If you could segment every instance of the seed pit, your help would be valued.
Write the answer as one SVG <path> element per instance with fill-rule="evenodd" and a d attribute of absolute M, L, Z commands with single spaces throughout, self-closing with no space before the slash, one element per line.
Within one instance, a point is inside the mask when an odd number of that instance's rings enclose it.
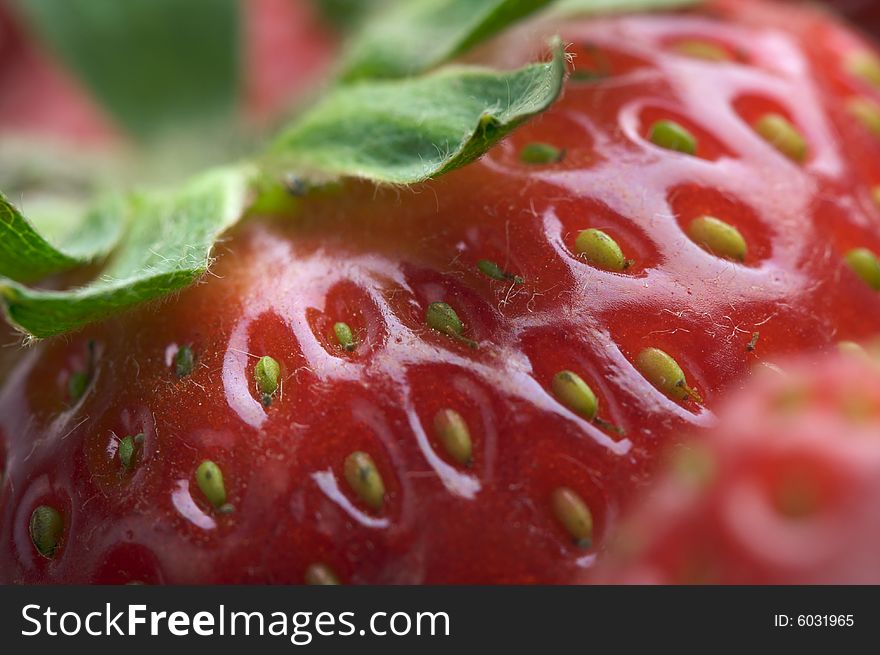
<path fill-rule="evenodd" d="M 354 282 L 346 281 L 334 285 L 326 295 L 323 309 L 311 308 L 306 309 L 306 317 L 316 339 L 327 352 L 335 357 L 355 359 L 365 356 L 383 342 L 387 332 L 385 323 L 373 298 Z M 348 327 L 353 341 L 349 341 L 344 334 L 340 340 L 340 333 L 346 331 L 337 324 L 343 324 Z"/>
<path fill-rule="evenodd" d="M 876 90 L 880 88 L 880 58 L 873 52 L 866 49 L 854 51 L 847 55 L 844 61 L 844 68 L 847 73 L 868 87 Z"/>
<path fill-rule="evenodd" d="M 760 95 L 746 94 L 738 97 L 733 103 L 733 107 L 742 119 L 746 123 L 755 131 L 756 137 L 762 139 L 792 161 L 802 163 L 809 159 L 811 150 L 807 136 L 798 124 L 793 115 L 785 106 L 773 99 Z"/>
<path fill-rule="evenodd" d="M 701 357 L 711 360 L 718 349 L 717 339 L 712 336 L 717 326 L 709 317 L 685 313 L 678 313 L 657 308 L 652 316 L 650 325 L 619 325 L 613 336 L 615 342 L 638 375 L 659 394 L 680 405 L 682 409 L 694 413 L 700 413 L 702 407 L 710 404 L 712 393 L 716 390 L 709 382 L 702 368 L 706 363 Z M 750 337 L 745 334 L 741 346 L 743 355 Z M 645 391 L 640 391 L 641 400 L 636 402 L 647 405 Z M 659 351 L 671 359 L 674 366 L 670 366 L 667 359 L 652 351 Z M 672 373 L 677 373 L 676 367 L 683 375 L 683 383 Z M 693 353 L 702 353 L 700 358 Z"/>
<path fill-rule="evenodd" d="M 829 236 L 836 257 L 843 274 L 837 273 L 835 277 L 835 288 L 842 293 L 859 293 L 856 289 L 860 288 L 864 291 L 880 291 L 880 272 L 876 260 L 880 255 L 880 241 L 872 223 L 864 221 L 862 216 L 832 202 L 820 199 L 812 208 L 812 219 L 818 231 Z M 842 285 L 847 285 L 847 292 L 843 289 Z"/>
<path fill-rule="evenodd" d="M 483 383 L 459 367 L 447 365 L 435 364 L 430 366 L 414 367 L 409 370 L 407 379 L 415 412 L 428 443 L 418 443 L 421 449 L 430 448 L 430 453 L 426 452 L 425 457 L 433 465 L 434 454 L 462 474 L 481 477 L 489 463 L 496 439 L 497 419 L 491 396 L 483 387 Z"/>
<path fill-rule="evenodd" d="M 562 238 L 571 256 L 584 265 L 608 272 L 632 276 L 639 276 L 659 262 L 659 254 L 652 242 L 646 236 L 632 221 L 617 213 L 601 202 L 591 199 L 578 199 L 580 200 L 560 203 L 554 208 L 562 227 Z M 613 257 L 611 261 L 623 262 L 623 267 L 608 267 L 593 255 L 583 253 L 584 240 L 580 235 L 586 230 L 599 230 L 610 238 L 619 248 L 622 258 Z"/>
<path fill-rule="evenodd" d="M 642 109 L 640 113 L 640 133 L 647 147 L 679 156 L 691 156 L 712 161 L 731 156 L 730 151 L 712 133 L 677 111 L 668 107 L 648 106 Z M 675 131 L 681 131 L 693 140 L 693 151 L 681 152 L 669 147 L 673 141 L 678 142 Z M 656 126 L 661 126 L 659 133 Z"/>
<path fill-rule="evenodd" d="M 603 491 L 603 481 L 595 473 L 572 457 L 570 453 L 560 452 L 548 456 L 549 443 L 538 441 L 534 455 L 541 453 L 544 460 L 540 465 L 532 465 L 529 470 L 527 491 L 531 497 L 543 501 L 536 504 L 535 510 L 538 514 L 534 519 L 534 524 L 546 527 L 548 534 L 555 535 L 555 540 L 567 553 L 585 553 L 601 546 L 603 536 L 609 530 L 608 521 L 614 514 L 614 508 L 609 506 L 609 499 Z"/>
<path fill-rule="evenodd" d="M 617 412 L 616 391 L 609 382 L 602 363 L 596 359 L 595 346 L 574 340 L 568 332 L 561 328 L 535 330 L 525 335 L 522 341 L 523 349 L 531 361 L 534 378 L 560 406 L 590 423 L 613 439 L 620 439 L 625 432 Z"/>
<path fill-rule="evenodd" d="M 406 430 L 406 417 L 399 405 L 365 389 L 362 382 L 341 381 L 334 384 L 332 393 L 310 395 L 311 409 L 310 430 L 319 429 L 321 438 L 314 448 L 296 448 L 296 455 L 275 462 L 279 484 L 285 485 L 291 507 L 299 524 L 298 533 L 324 539 L 327 535 L 320 526 L 340 525 L 340 531 L 333 533 L 341 540 L 332 542 L 333 553 L 344 547 L 348 536 L 355 541 L 377 537 L 376 529 L 391 524 L 405 509 L 410 481 L 395 474 L 403 469 L 400 458 L 408 454 L 411 433 Z M 344 463 L 353 452 L 362 452 L 369 455 L 379 473 L 385 490 L 380 511 L 373 510 L 349 484 Z M 306 517 L 321 516 L 323 521 L 317 525 Z M 343 568 L 335 569 L 345 580 L 349 574 Z M 305 561 L 300 563 L 304 567 L 313 562 Z M 293 423 L 300 418 L 294 416 L 289 423 Z M 343 529 L 340 522 L 350 526 Z"/>
<path fill-rule="evenodd" d="M 769 258 L 772 253 L 771 237 L 765 225 L 756 212 L 733 196 L 716 190 L 694 185 L 683 185 L 672 189 L 667 198 L 683 233 L 694 243 L 696 234 L 692 226 L 693 221 L 701 217 L 713 217 L 736 229 L 747 247 L 743 259 L 731 256 L 725 256 L 724 252 L 713 253 L 709 247 L 701 243 L 696 244 L 704 250 L 716 256 L 753 266 Z"/>
<path fill-rule="evenodd" d="M 491 150 L 488 156 L 503 166 L 526 174 L 544 171 L 555 171 L 587 168 L 593 166 L 597 160 L 593 147 L 593 137 L 587 129 L 567 115 L 564 111 L 543 114 L 530 122 L 528 133 L 519 130 L 512 133 L 497 146 Z"/>
<path fill-rule="evenodd" d="M 880 139 L 880 104 L 873 100 L 866 97 L 853 97 L 847 103 L 847 110 L 850 116 L 856 120 L 872 137 Z"/>
<path fill-rule="evenodd" d="M 791 521 L 804 521 L 814 519 L 831 508 L 842 499 L 843 486 L 834 462 L 820 461 L 810 452 L 793 455 L 778 454 L 757 463 L 751 475 L 755 483 L 761 488 L 769 506 L 781 518 Z"/>
<path fill-rule="evenodd" d="M 480 292 L 451 275 L 446 275 L 435 270 L 412 267 L 406 267 L 407 280 L 415 295 L 415 302 L 404 294 L 398 294 L 394 299 L 394 308 L 400 307 L 399 317 L 406 321 L 416 333 L 426 340 L 441 346 L 468 350 L 475 354 L 481 353 L 480 343 L 490 335 L 496 335 L 503 329 L 493 303 L 483 298 Z M 473 277 L 487 278 L 475 268 L 470 272 Z"/>
<path fill-rule="evenodd" d="M 692 34 L 694 35 L 681 35 L 665 40 L 664 45 L 671 53 L 690 58 L 710 62 L 720 63 L 729 62 L 744 62 L 746 58 L 744 53 L 739 49 L 714 37 Z"/>
<path fill-rule="evenodd" d="M 306 359 L 301 350 L 297 339 L 284 319 L 274 311 L 269 311 L 262 314 L 249 326 L 246 350 L 248 355 L 245 361 L 243 375 L 252 397 L 267 408 L 272 407 L 267 413 L 274 414 L 282 406 L 296 401 L 299 389 L 306 389 L 314 375 L 306 365 Z M 262 374 L 258 377 L 257 367 L 263 357 L 269 357 L 278 364 L 277 387 L 273 393 L 265 393 L 270 387 L 263 388 L 262 384 L 270 381 L 272 376 L 263 379 Z M 273 368 L 262 368 L 264 373 L 273 373 Z"/>

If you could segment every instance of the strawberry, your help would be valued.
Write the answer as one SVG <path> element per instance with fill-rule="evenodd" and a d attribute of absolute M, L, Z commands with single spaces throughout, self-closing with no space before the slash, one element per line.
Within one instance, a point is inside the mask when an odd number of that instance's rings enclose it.
<path fill-rule="evenodd" d="M 562 31 L 576 65 L 561 101 L 471 165 L 409 190 L 352 180 L 300 198 L 296 217 L 253 216 L 229 233 L 205 282 L 171 298 L 101 322 L 66 340 L 49 340 L 19 355 L 0 390 L 0 436 L 6 469 L 0 513 L 0 580 L 38 582 L 142 582 L 555 583 L 582 578 L 620 514 L 650 479 L 658 454 L 682 433 L 714 425 L 716 407 L 758 361 L 868 338 L 880 323 L 880 208 L 877 204 L 880 98 L 876 54 L 864 40 L 822 13 L 764 2 L 721 0 L 688 12 L 531 24 L 501 37 L 478 55 L 486 64 L 519 65 L 535 49 L 528 37 Z"/>
<path fill-rule="evenodd" d="M 880 538 L 880 523 L 876 510 L 880 488 L 880 367 L 863 354 L 828 358 L 817 365 L 801 362 L 785 366 L 785 373 L 765 374 L 723 406 L 718 427 L 690 448 L 677 453 L 674 466 L 613 541 L 611 553 L 593 579 L 608 583 L 834 584 L 877 584 L 880 574 L 876 554 Z"/>

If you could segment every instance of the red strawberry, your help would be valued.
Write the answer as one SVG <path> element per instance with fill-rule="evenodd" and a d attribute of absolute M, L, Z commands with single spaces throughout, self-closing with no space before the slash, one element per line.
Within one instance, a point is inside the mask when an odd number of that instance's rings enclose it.
<path fill-rule="evenodd" d="M 295 220 L 254 217 L 230 235 L 207 281 L 175 297 L 23 352 L 0 393 L 0 426 L 8 470 L 0 504 L 0 576 L 4 581 L 175 582 L 565 582 L 583 574 L 625 503 L 646 484 L 658 452 L 684 430 L 714 424 L 713 409 L 758 360 L 867 337 L 880 325 L 878 208 L 871 192 L 880 182 L 880 145 L 871 104 L 880 100 L 867 44 L 822 14 L 773 4 L 729 0 L 711 4 L 701 11 L 574 22 L 561 26 L 578 66 L 560 103 L 471 166 L 415 189 L 376 188 L 364 181 L 308 196 Z M 534 48 L 520 31 L 500 39 L 484 57 L 495 63 L 521 63 Z M 557 26 L 526 27 L 542 38 Z"/>
<path fill-rule="evenodd" d="M 619 535 L 608 558 L 593 580 L 612 583 L 857 584 L 880 582 L 880 519 L 876 510 L 880 497 L 880 366 L 863 355 L 831 358 L 817 366 L 800 364 L 785 368 L 786 373 L 761 376 L 747 391 L 729 400 L 722 412 L 720 425 L 700 444 L 677 454 L 676 467 L 658 486 Z"/>

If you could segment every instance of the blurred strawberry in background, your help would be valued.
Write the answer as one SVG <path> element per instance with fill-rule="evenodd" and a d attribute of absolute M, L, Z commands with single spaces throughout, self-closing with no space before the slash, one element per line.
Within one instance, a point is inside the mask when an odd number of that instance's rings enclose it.
<path fill-rule="evenodd" d="M 614 584 L 880 584 L 880 561 L 876 550 L 880 534 L 880 362 L 855 343 L 843 343 L 841 354 L 814 361 L 809 358 L 757 370 L 743 392 L 731 397 L 719 415 L 719 425 L 690 446 L 675 451 L 668 469 L 611 543 L 606 559 L 591 581 Z"/>
<path fill-rule="evenodd" d="M 154 125 L 128 122 L 129 116 L 114 114 L 112 100 L 108 103 L 106 87 L 94 89 L 76 72 L 79 43 L 73 43 L 52 20 L 67 8 L 53 0 L 28 2 L 0 1 L 0 136 L 31 134 L 101 147 L 153 132 Z M 235 108 L 230 117 L 239 129 L 264 128 L 293 106 L 324 77 L 338 38 L 313 3 L 303 0 L 239 0 L 235 3 L 194 0 L 175 4 L 195 16 L 210 12 L 214 23 L 222 5 L 232 4 L 235 35 L 219 29 L 207 38 L 188 40 L 186 30 L 178 26 L 173 36 L 180 65 L 191 59 L 199 63 L 200 48 L 207 48 L 208 38 L 216 42 L 210 46 L 235 51 L 238 59 L 229 70 L 231 92 Z M 93 0 L 81 17 L 81 27 L 100 26 L 99 21 L 88 22 L 103 11 L 119 24 L 144 16 L 136 11 L 147 5 L 140 0 L 108 8 L 107 0 Z M 144 72 L 117 50 L 116 68 L 124 69 L 134 95 L 143 84 Z M 155 4 L 160 33 L 163 7 L 172 8 L 175 3 L 162 0 Z M 167 97 L 156 99 L 174 111 L 176 100 L 173 87 Z M 192 65 L 191 88 L 198 88 L 205 82 Z M 218 95 L 205 98 L 204 107 L 227 101 Z M 162 129 L 168 128 L 167 117 L 156 114 L 156 122 L 163 121 Z M 108 48 L 101 55 L 113 63 L 114 53 Z M 238 44 L 226 44 L 220 40 L 232 37 Z M 106 34 L 98 32 L 96 50 Z M 161 42 L 148 45 L 156 54 Z M 224 71 L 221 61 L 211 72 Z M 186 107 L 191 115 L 202 108 Z M 128 44 L 133 52 L 139 43 Z M 118 96 L 124 89 L 113 90 Z"/>
<path fill-rule="evenodd" d="M 79 141 L 104 143 L 118 136 L 110 118 L 94 103 L 87 92 L 37 43 L 13 14 L 7 2 L 0 2 L 0 89 L 0 136 L 11 133 L 29 132 L 58 136 Z"/>
<path fill-rule="evenodd" d="M 377 1 L 321 0 L 191 0 L 184 4 L 160 0 L 155 13 L 161 14 L 163 7 L 191 7 L 194 15 L 216 14 L 220 4 L 234 5 L 238 45 L 234 84 L 236 129 L 259 130 L 272 125 L 325 79 L 340 40 L 339 31 L 350 26 Z M 76 71 L 69 51 L 59 50 L 50 17 L 64 5 L 63 0 L 0 0 L 0 125 L 0 139 L 11 134 L 56 138 L 99 149 L 128 140 L 134 131 Z M 880 3 L 873 0 L 826 0 L 828 4 L 862 28 L 880 36 Z M 100 15 L 109 0 L 92 0 L 88 5 L 99 9 L 92 13 Z M 128 70 L 132 86 L 139 85 L 140 71 L 135 67 Z M 119 20 L 135 20 L 137 11 L 116 12 Z M 174 111 L 174 93 L 161 99 Z M 190 47 L 197 59 L 200 43 L 195 39 Z M 129 65 L 123 55 L 117 63 L 121 68 Z M 197 76 L 192 79 L 194 89 L 202 82 Z M 183 40 L 181 53 L 186 54 L 187 42 Z M 141 0 L 118 6 L 145 4 Z M 88 25 L 79 31 L 88 36 Z"/>

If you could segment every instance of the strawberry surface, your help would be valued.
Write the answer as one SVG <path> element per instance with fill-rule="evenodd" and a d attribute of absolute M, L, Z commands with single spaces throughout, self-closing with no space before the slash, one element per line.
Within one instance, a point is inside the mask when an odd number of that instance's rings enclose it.
<path fill-rule="evenodd" d="M 651 477 L 657 455 L 684 433 L 711 427 L 721 398 L 741 385 L 755 363 L 872 336 L 880 322 L 872 255 L 880 251 L 880 210 L 872 191 L 880 182 L 880 138 L 868 112 L 880 98 L 880 82 L 871 75 L 870 45 L 826 15 L 775 4 L 730 0 L 695 11 L 525 26 L 482 50 L 483 61 L 513 65 L 529 59 L 537 42 L 558 29 L 571 45 L 576 69 L 554 108 L 517 131 L 478 162 L 419 187 L 396 189 L 354 181 L 309 193 L 287 217 L 254 216 L 228 235 L 205 282 L 169 299 L 24 351 L 8 367 L 0 396 L 0 453 L 5 467 L 0 514 L 0 579 L 7 582 L 204 583 L 338 581 L 354 583 L 554 583 L 578 580 L 593 566 L 620 514 Z"/>
<path fill-rule="evenodd" d="M 875 510 L 880 484 L 880 368 L 863 353 L 828 359 L 815 367 L 800 361 L 784 367 L 785 373 L 768 374 L 726 404 L 719 425 L 708 438 L 675 454 L 673 467 L 622 530 L 594 579 L 605 583 L 826 584 L 876 584 L 880 579 L 876 553 L 880 527 Z"/>

